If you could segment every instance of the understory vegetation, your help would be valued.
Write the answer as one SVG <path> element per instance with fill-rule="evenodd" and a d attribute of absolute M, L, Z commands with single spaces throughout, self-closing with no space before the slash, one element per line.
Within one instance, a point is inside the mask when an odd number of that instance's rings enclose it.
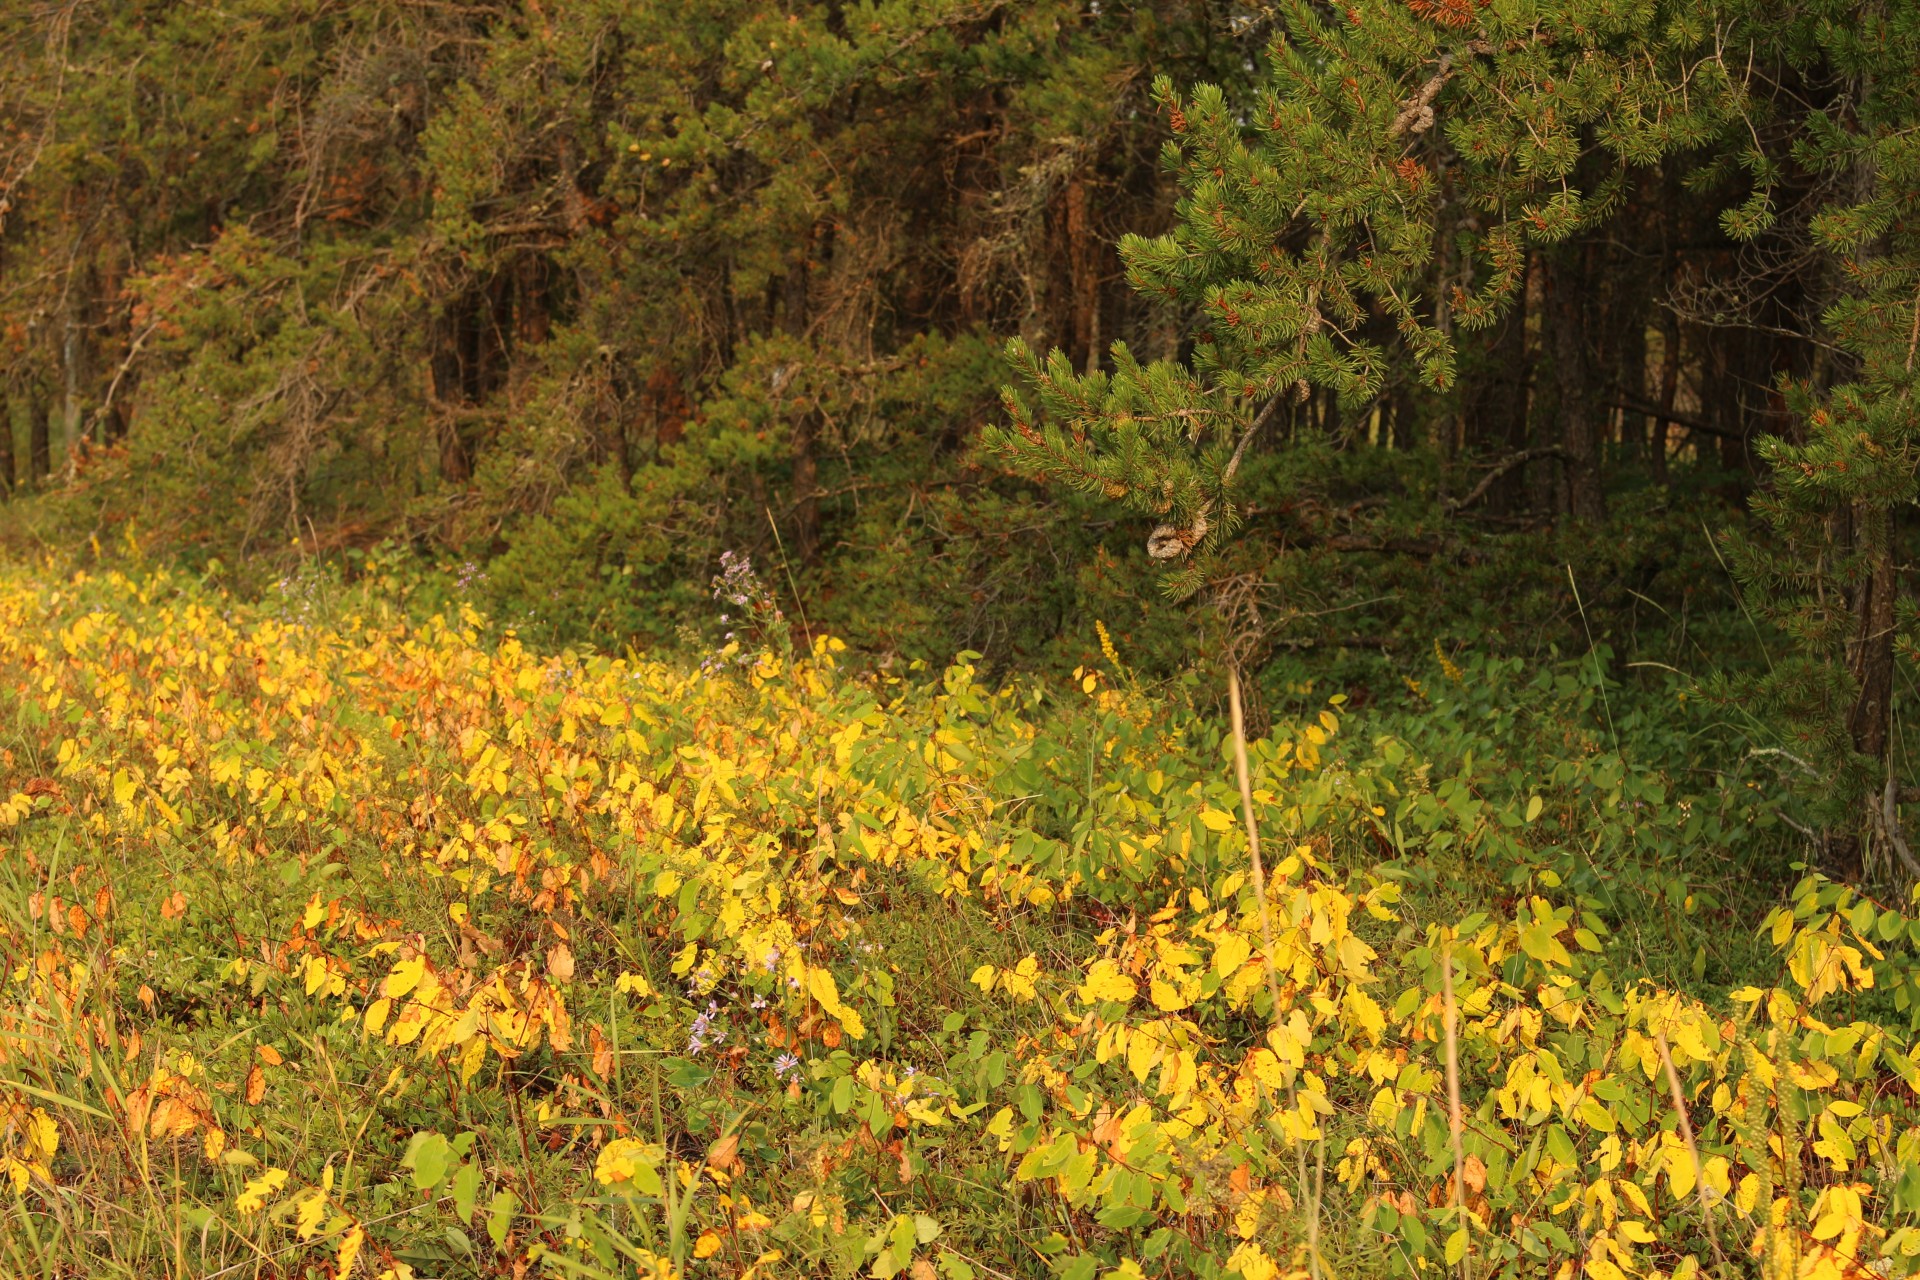
<path fill-rule="evenodd" d="M 6 831 L 0 1079 L 10 1206 L 0 1222 L 6 1269 L 35 1276 L 875 1275 L 1016 1276 L 1540 1275 L 1906 1274 L 1920 1255 L 1915 970 L 1920 918 L 1792 865 L 1804 853 L 1771 767 L 1684 678 L 1654 666 L 1616 683 L 1599 651 L 1530 663 L 1438 648 L 1403 668 L 1403 697 L 1368 709 L 1317 683 L 1294 684 L 1250 754 L 1250 815 L 1265 849 L 1262 915 L 1228 734 L 1203 683 L 1144 681 L 1100 625 L 1101 658 L 1068 679 L 985 680 L 968 654 L 944 669 L 879 670 L 825 636 L 798 642 L 749 565 L 716 584 L 740 629 L 700 664 L 535 649 L 464 604 L 430 611 L 407 582 L 373 572 L 351 586 L 321 571 L 254 605 L 175 572 L 6 572 L 0 583 Z"/>
<path fill-rule="evenodd" d="M 1920 759 L 1909 731 L 1920 683 L 1920 0 L 10 0 L 0 29 L 0 1279 L 255 1280 L 1373 1280 L 1883 1280 L 1920 1271 Z"/>

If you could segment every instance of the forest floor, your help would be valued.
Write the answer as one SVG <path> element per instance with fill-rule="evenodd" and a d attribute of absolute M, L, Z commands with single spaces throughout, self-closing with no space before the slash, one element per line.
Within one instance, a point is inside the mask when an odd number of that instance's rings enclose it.
<path fill-rule="evenodd" d="M 165 571 L 69 575 L 0 569 L 0 949 L 1 1270 L 24 1276 L 850 1276 L 977 1277 L 1502 1275 L 1908 1274 L 1919 1251 L 1920 1153 L 1908 975 L 1920 920 L 1800 871 L 1770 774 L 1719 741 L 1684 681 L 1623 687 L 1597 653 L 1539 664 L 1470 653 L 1404 672 L 1405 699 L 1350 713 L 1337 690 L 1285 689 L 1271 734 L 1252 744 L 1248 806 L 1208 680 L 1144 685 L 1117 654 L 1068 682 L 986 683 L 974 667 L 875 673 L 831 640 L 736 642 L 700 663 L 534 650 L 469 608 L 422 618 L 374 581 L 301 604 L 245 602 Z"/>

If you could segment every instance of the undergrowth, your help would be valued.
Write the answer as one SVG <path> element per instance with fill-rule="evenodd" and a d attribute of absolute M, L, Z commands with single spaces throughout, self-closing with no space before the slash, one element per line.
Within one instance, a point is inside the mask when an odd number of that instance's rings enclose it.
<path fill-rule="evenodd" d="M 860 671 L 834 640 L 799 643 L 750 571 L 726 580 L 735 634 L 700 662 L 537 651 L 456 599 L 428 617 L 396 605 L 391 583 L 292 579 L 256 603 L 165 572 L 64 575 L 0 570 L 1 823 L 0 1095 L 7 1185 L 0 1268 L 28 1276 L 947 1276 L 1517 1275 L 1909 1274 L 1920 1251 L 1911 969 L 1920 921 L 1803 872 L 1767 759 L 1673 672 L 1614 681 L 1603 649 L 1534 662 L 1441 649 L 1400 672 L 1407 696 L 1365 709 L 1296 681 L 1251 757 L 1251 815 L 1267 847 L 1268 896 L 1257 897 L 1228 735 L 1199 676 L 1144 681 L 1103 633 L 1104 661 L 1066 681 L 987 682 L 967 654 L 948 667 Z"/>

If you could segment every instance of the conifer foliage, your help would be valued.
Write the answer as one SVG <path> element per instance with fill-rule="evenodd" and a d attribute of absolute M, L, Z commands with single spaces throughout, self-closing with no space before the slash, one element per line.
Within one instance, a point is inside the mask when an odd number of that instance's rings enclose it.
<path fill-rule="evenodd" d="M 1528 245 L 1551 245 L 1602 222 L 1619 206 L 1630 169 L 1719 139 L 1741 115 L 1744 89 L 1728 76 L 1707 5 L 1472 6 L 1381 1 L 1329 14 L 1306 2 L 1286 5 L 1268 51 L 1267 82 L 1245 103 L 1208 84 L 1183 96 L 1164 78 L 1154 88 L 1172 131 L 1164 159 L 1182 191 L 1176 228 L 1155 239 L 1130 234 L 1120 247 L 1133 289 L 1186 302 L 1199 319 L 1189 369 L 1143 369 L 1121 349 L 1111 379 L 1052 360 L 1043 367 L 1016 341 L 1008 355 L 1064 427 L 1038 428 L 1017 393 L 1006 396 L 1013 429 L 989 436 L 1018 468 L 1066 476 L 1164 519 L 1148 545 L 1155 558 L 1188 560 L 1169 580 L 1178 595 L 1199 585 L 1209 556 L 1236 526 L 1230 491 L 1247 444 L 1284 401 L 1318 386 L 1355 408 L 1380 397 L 1392 369 L 1388 343 L 1403 345 L 1422 385 L 1442 395 L 1456 387 L 1455 328 L 1486 329 L 1512 304 L 1524 281 Z"/>

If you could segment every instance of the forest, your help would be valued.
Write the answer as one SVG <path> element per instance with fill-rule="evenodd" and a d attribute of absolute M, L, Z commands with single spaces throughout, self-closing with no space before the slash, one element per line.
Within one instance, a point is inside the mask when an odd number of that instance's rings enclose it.
<path fill-rule="evenodd" d="M 1875 1278 L 1920 1274 L 1920 762 L 1904 714 L 1920 707 L 1920 2 L 1846 0 L 12 0 L 0 19 L 0 1275 L 21 1277 L 1164 1280 Z"/>

